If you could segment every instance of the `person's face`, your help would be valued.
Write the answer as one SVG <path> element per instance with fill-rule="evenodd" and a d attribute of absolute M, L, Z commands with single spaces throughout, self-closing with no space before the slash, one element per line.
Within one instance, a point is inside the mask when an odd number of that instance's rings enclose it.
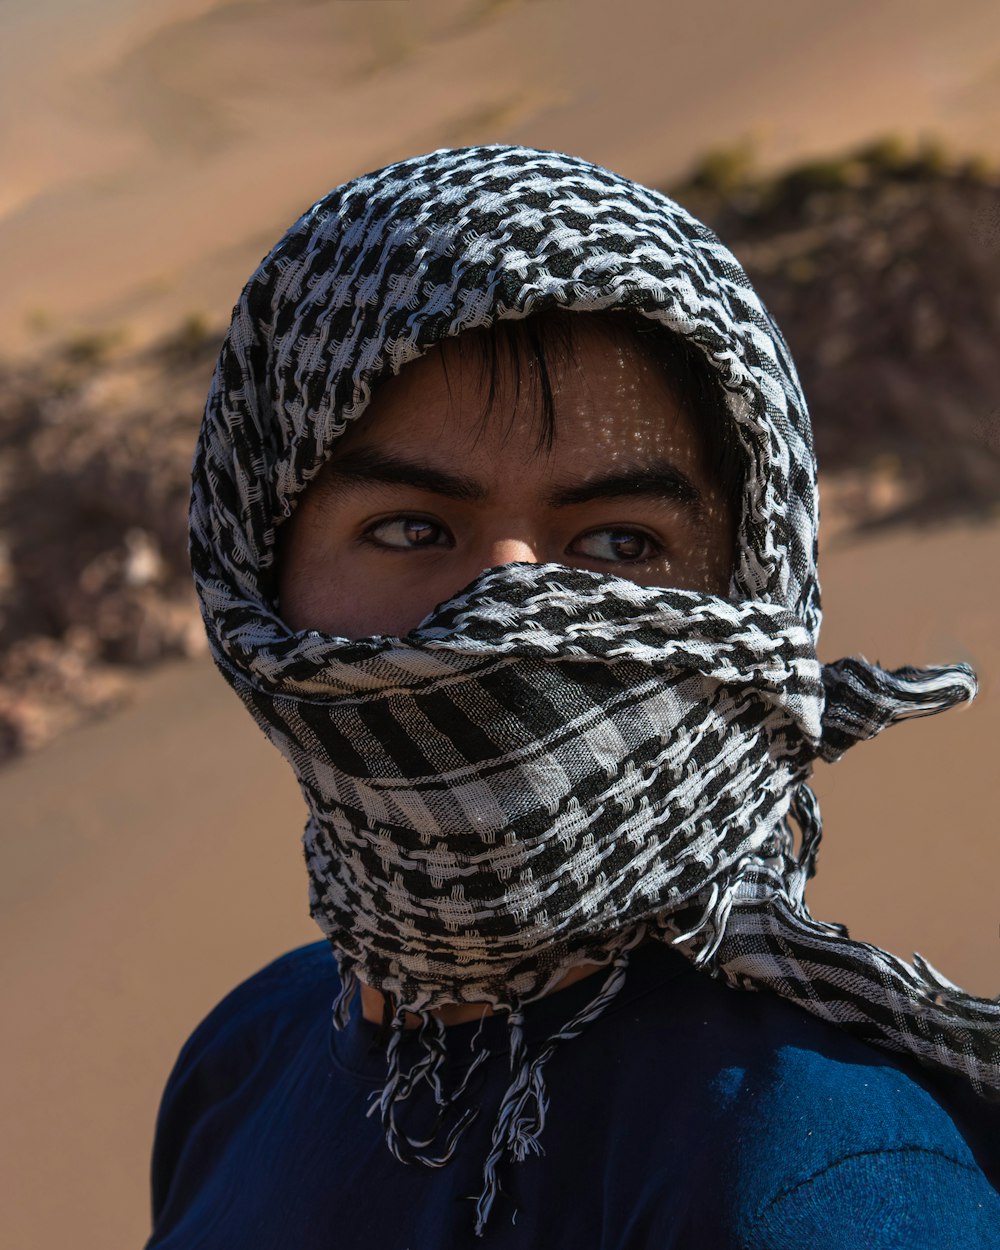
<path fill-rule="evenodd" d="M 494 413 L 483 423 L 485 397 L 480 354 L 455 338 L 409 365 L 379 388 L 363 418 L 340 438 L 329 463 L 305 491 L 281 545 L 279 572 L 280 612 L 289 627 L 351 638 L 408 633 L 438 604 L 452 597 L 487 569 L 513 562 L 556 563 L 620 576 L 644 585 L 696 589 L 725 596 L 729 585 L 735 521 L 707 467 L 692 417 L 680 410 L 666 378 L 638 347 L 589 324 L 582 313 L 574 327 L 574 358 L 551 368 L 556 434 L 550 450 L 540 445 L 537 388 L 524 384 L 510 420 L 513 386 L 501 387 Z"/>

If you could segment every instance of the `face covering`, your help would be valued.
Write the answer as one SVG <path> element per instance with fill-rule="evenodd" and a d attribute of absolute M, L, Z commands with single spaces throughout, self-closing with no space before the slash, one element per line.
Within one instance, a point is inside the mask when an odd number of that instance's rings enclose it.
<path fill-rule="evenodd" d="M 815 759 L 831 760 L 893 723 L 972 699 L 976 680 L 967 665 L 886 671 L 858 657 L 823 666 L 815 653 L 821 615 L 816 567 L 817 489 L 808 413 L 786 345 L 735 259 L 711 232 L 666 197 L 576 158 L 512 147 L 480 147 L 419 157 L 354 180 L 316 203 L 269 253 L 241 294 L 216 368 L 194 464 L 191 557 L 213 658 L 266 734 L 293 765 L 309 810 L 304 843 L 313 914 L 334 949 L 343 988 L 333 1013 L 342 1028 L 359 978 L 392 1001 L 386 1083 L 375 1106 L 397 1158 L 438 1167 L 451 1157 L 476 1108 L 464 1105 L 467 1082 L 444 1092 L 445 1030 L 432 1010 L 452 1002 L 487 1002 L 508 1015 L 512 1080 L 497 1115 L 475 1223 L 481 1233 L 498 1189 L 498 1168 L 537 1149 L 547 1106 L 543 1066 L 615 998 L 634 946 L 647 937 L 672 942 L 700 968 L 739 989 L 769 989 L 868 1041 L 965 1077 L 982 1096 L 1000 1089 L 1000 1004 L 965 994 L 916 957 L 913 966 L 811 917 L 804 896 L 822 831 L 817 803 L 807 783 Z M 276 601 L 276 535 L 342 432 L 363 413 L 376 387 L 444 338 L 550 308 L 631 311 L 686 337 L 718 372 L 746 474 L 730 595 L 644 587 L 621 578 L 554 565 L 513 564 L 486 571 L 404 637 L 340 638 L 286 627 Z M 608 967 L 593 1001 L 533 1055 L 524 1044 L 522 1008 L 584 962 Z M 422 1087 L 438 1109 L 439 1132 L 418 1142 L 398 1127 L 400 1106 Z M 401 1042 L 406 1011 L 421 1016 L 419 1059 L 404 1067 Z"/>

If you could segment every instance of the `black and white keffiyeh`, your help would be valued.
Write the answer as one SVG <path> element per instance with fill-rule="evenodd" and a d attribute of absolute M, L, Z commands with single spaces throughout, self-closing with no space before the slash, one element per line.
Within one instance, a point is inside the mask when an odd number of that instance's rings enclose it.
<path fill-rule="evenodd" d="M 342 974 L 339 1023 L 360 978 L 393 1002 L 386 1084 L 376 1105 L 395 1155 L 433 1165 L 447 1161 L 474 1110 L 441 1086 L 446 1033 L 432 1009 L 454 1002 L 488 1002 L 509 1013 L 512 1079 L 496 1121 L 477 1214 L 480 1232 L 497 1189 L 497 1165 L 537 1149 L 546 1106 L 544 1062 L 609 1003 L 622 983 L 630 949 L 647 936 L 673 942 L 699 966 L 741 989 L 767 988 L 870 1042 L 965 1076 L 982 1096 L 1000 1089 L 1000 1003 L 967 995 L 916 957 L 913 966 L 811 917 L 803 897 L 821 833 L 818 807 L 807 782 L 815 759 L 831 760 L 900 719 L 932 713 L 973 698 L 976 678 L 966 665 L 886 671 L 858 657 L 823 666 L 818 660 L 817 489 L 809 417 L 786 345 L 735 259 L 709 230 L 664 196 L 576 158 L 511 146 L 433 152 L 354 180 L 315 203 L 266 257 L 241 294 L 217 365 L 195 461 L 191 527 L 192 562 L 214 659 L 266 733 L 294 766 L 310 812 L 305 837 L 313 914 L 330 940 Z M 287 628 L 276 599 L 276 534 L 348 425 L 362 416 L 377 385 L 446 337 L 548 309 L 632 311 L 696 343 L 720 379 L 746 471 L 736 566 L 728 596 L 639 586 L 621 578 L 554 565 L 517 564 L 486 571 L 406 636 L 350 640 Z M 585 961 L 609 966 L 596 998 L 536 1055 L 524 1048 L 521 1008 Z M 431 1140 L 413 1141 L 398 1125 L 399 1107 L 420 1084 L 432 1091 L 441 1120 Z M 420 1060 L 404 1068 L 401 1041 L 406 1011 L 422 1015 Z"/>

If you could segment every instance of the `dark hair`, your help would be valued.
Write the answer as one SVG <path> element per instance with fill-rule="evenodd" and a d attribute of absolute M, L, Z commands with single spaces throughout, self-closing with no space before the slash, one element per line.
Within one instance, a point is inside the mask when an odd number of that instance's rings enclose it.
<path fill-rule="evenodd" d="M 659 369 L 679 406 L 690 418 L 701 439 L 706 463 L 734 517 L 740 516 L 745 466 L 720 378 L 696 344 L 639 314 L 619 311 L 580 313 L 552 309 L 520 319 L 500 319 L 491 325 L 462 332 L 462 344 L 480 353 L 484 401 L 480 421 L 481 431 L 496 418 L 501 399 L 511 399 L 510 420 L 526 385 L 535 396 L 539 421 L 538 451 L 551 450 L 557 428 L 551 366 L 555 363 L 577 362 L 575 351 L 575 325 L 581 316 L 599 324 L 602 330 L 615 339 L 635 345 Z M 447 356 L 441 356 L 447 378 Z"/>

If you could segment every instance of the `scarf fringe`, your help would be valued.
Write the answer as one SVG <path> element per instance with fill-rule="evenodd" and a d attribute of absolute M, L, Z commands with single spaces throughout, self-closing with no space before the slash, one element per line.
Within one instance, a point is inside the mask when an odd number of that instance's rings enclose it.
<path fill-rule="evenodd" d="M 331 945 L 331 949 L 338 968 L 340 987 L 331 1007 L 334 1027 L 341 1031 L 348 1026 L 351 1004 L 358 989 L 358 977 L 353 963 L 336 947 Z"/>
<path fill-rule="evenodd" d="M 405 1034 L 412 1032 L 404 1027 L 408 1009 L 398 1005 L 392 1016 L 390 1037 L 387 1049 L 387 1078 L 384 1087 L 372 1095 L 373 1102 L 367 1114 L 371 1116 L 378 1110 L 389 1149 L 400 1162 L 421 1164 L 433 1168 L 443 1167 L 453 1156 L 460 1138 L 479 1113 L 479 1107 L 466 1107 L 447 1131 L 443 1145 L 438 1153 L 433 1153 L 434 1142 L 440 1137 L 445 1118 L 465 1092 L 474 1074 L 490 1055 L 487 1050 L 478 1050 L 461 1081 L 449 1095 L 444 1094 L 441 1071 L 447 1059 L 445 1027 L 439 1017 L 426 1008 L 416 1011 L 421 1021 L 415 1041 L 421 1051 L 411 1066 L 403 1070 L 402 1055 Z M 421 1082 L 430 1087 L 437 1113 L 429 1135 L 425 1138 L 411 1137 L 396 1122 L 403 1103 L 407 1101 Z M 481 1026 L 472 1043 L 475 1052 L 482 1032 Z"/>
<path fill-rule="evenodd" d="M 475 1234 L 482 1236 L 496 1197 L 501 1189 L 498 1172 L 505 1155 L 515 1162 L 522 1162 L 531 1154 L 545 1154 L 539 1139 L 549 1105 L 542 1071 L 560 1044 L 576 1037 L 587 1025 L 598 1017 L 618 995 L 624 983 L 631 950 L 646 936 L 646 927 L 641 925 L 638 933 L 613 959 L 611 969 L 596 996 L 579 1011 L 566 1025 L 550 1036 L 540 1053 L 529 1062 L 523 1031 L 523 1011 L 520 1003 L 511 1010 L 508 1023 L 512 1080 L 502 1099 L 499 1113 L 493 1131 L 491 1148 L 483 1168 L 483 1189 L 476 1203 Z"/>
<path fill-rule="evenodd" d="M 469 1046 L 475 1056 L 458 1085 L 446 1095 L 441 1076 L 447 1060 L 447 1031 L 439 1016 L 426 1007 L 415 1011 L 400 1004 L 392 1007 L 385 1085 L 373 1094 L 368 1117 L 378 1113 L 390 1152 L 401 1162 L 436 1168 L 444 1166 L 454 1155 L 461 1137 L 479 1113 L 480 1107 L 465 1107 L 448 1129 L 444 1128 L 446 1117 L 457 1108 L 474 1075 L 491 1054 L 480 1046 L 485 1016 Z M 476 1236 L 482 1236 L 496 1198 L 502 1191 L 500 1172 L 504 1160 L 520 1163 L 530 1156 L 545 1154 L 540 1139 L 549 1106 L 543 1068 L 561 1044 L 578 1036 L 616 997 L 624 984 L 631 951 L 646 937 L 647 927 L 640 924 L 611 961 L 611 968 L 597 993 L 571 1020 L 551 1035 L 535 1058 L 530 1058 L 524 1030 L 524 1002 L 518 999 L 508 1007 L 509 1060 L 512 1079 L 502 1097 L 482 1175 L 483 1189 L 476 1199 Z M 398 1121 L 403 1106 L 421 1085 L 430 1089 L 437 1112 L 428 1136 L 420 1138 L 407 1134 Z M 351 973 L 345 967 L 342 988 L 334 1004 L 334 1022 L 337 1028 L 346 1022 L 345 1006 L 353 992 L 346 989 Z M 403 1056 L 409 1039 L 419 1052 L 409 1067 L 404 1067 Z M 411 1012 L 421 1018 L 417 1031 L 405 1029 L 406 1015 Z M 444 1141 L 434 1149 L 443 1132 Z"/>

